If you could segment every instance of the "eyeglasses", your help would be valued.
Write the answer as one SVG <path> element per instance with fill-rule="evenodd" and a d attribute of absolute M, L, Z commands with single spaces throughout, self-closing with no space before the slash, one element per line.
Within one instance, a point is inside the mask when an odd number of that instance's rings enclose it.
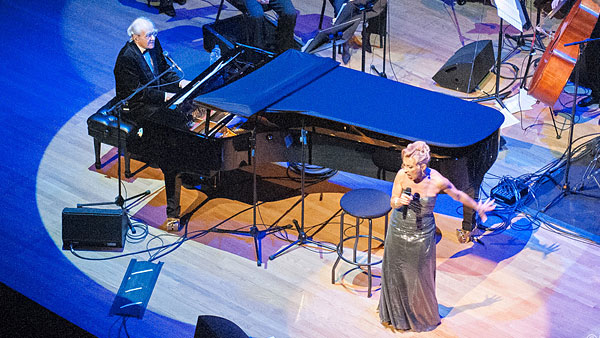
<path fill-rule="evenodd" d="M 153 30 L 155 31 L 150 32 L 145 35 L 146 38 L 149 39 L 154 37 L 154 38 L 158 35 L 158 31 L 157 30 Z"/>

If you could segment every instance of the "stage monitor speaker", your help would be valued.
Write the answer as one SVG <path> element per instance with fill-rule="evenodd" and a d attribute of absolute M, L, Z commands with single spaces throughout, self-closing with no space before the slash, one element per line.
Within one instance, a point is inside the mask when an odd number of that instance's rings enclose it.
<path fill-rule="evenodd" d="M 221 317 L 208 315 L 202 315 L 198 317 L 194 338 L 250 338 L 241 328 L 231 321 Z"/>
<path fill-rule="evenodd" d="M 72 246 L 76 248 L 123 248 L 129 224 L 129 220 L 123 209 L 71 208 L 64 208 L 62 212 L 62 230 L 63 250 L 67 250 Z"/>
<path fill-rule="evenodd" d="M 443 87 L 467 93 L 473 92 L 477 86 L 489 72 L 495 62 L 494 52 L 491 40 L 482 40 L 473 42 L 460 48 L 441 68 L 433 77 L 437 84 Z"/>

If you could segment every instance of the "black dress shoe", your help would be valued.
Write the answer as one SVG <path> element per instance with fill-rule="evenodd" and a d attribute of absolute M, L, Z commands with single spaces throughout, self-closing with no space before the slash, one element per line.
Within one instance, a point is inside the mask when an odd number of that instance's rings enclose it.
<path fill-rule="evenodd" d="M 186 4 L 187 0 L 175 0 L 173 1 L 179 4 L 179 5 L 183 5 Z"/>
<path fill-rule="evenodd" d="M 582 107 L 586 107 L 590 106 L 594 104 L 599 104 L 600 102 L 600 97 L 589 96 L 584 99 L 580 101 L 577 105 L 577 106 Z"/>
<path fill-rule="evenodd" d="M 173 17 L 177 16 L 176 15 L 173 5 L 168 5 L 164 6 L 160 6 L 159 9 L 159 13 L 164 13 L 169 16 Z"/>

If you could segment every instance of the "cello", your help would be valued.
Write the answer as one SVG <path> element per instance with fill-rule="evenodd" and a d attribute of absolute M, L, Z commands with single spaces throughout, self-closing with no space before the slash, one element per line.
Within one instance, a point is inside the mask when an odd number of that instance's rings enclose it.
<path fill-rule="evenodd" d="M 583 40 L 589 38 L 596 23 L 600 12 L 600 5 L 597 0 L 577 0 L 567 15 L 559 26 L 551 42 L 547 47 L 536 69 L 528 92 L 531 96 L 552 107 L 556 102 L 576 64 L 579 54 L 580 45 L 563 46 L 566 44 Z"/>

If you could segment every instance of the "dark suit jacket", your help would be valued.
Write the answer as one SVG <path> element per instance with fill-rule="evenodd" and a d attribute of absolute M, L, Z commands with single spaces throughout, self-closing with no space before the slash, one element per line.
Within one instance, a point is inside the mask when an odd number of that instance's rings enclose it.
<path fill-rule="evenodd" d="M 116 86 L 116 95 L 118 100 L 122 100 L 130 95 L 138 88 L 150 81 L 155 77 L 140 50 L 133 41 L 128 41 L 120 51 L 115 64 L 114 71 Z M 180 79 L 173 71 L 169 71 L 160 79 L 139 93 L 130 100 L 128 104 L 130 110 L 129 117 L 135 120 L 144 114 L 144 110 L 153 106 L 157 106 L 164 102 L 165 92 L 175 92 L 179 90 L 178 83 Z M 153 64 L 157 66 L 157 75 L 170 68 L 163 55 L 163 50 L 157 37 L 154 49 L 147 50 L 153 60 Z"/>

